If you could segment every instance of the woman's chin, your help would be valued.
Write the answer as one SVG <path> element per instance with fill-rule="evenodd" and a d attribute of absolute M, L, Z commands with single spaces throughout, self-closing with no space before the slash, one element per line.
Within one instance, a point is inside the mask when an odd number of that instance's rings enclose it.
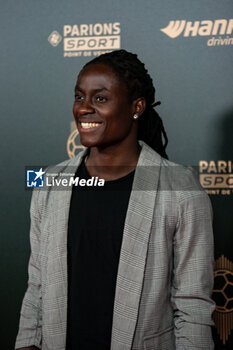
<path fill-rule="evenodd" d="M 85 137 L 81 137 L 80 135 L 80 143 L 85 147 L 94 147 L 98 145 L 98 142 L 94 141 L 96 140 L 91 140 L 91 139 L 84 136 Z"/>

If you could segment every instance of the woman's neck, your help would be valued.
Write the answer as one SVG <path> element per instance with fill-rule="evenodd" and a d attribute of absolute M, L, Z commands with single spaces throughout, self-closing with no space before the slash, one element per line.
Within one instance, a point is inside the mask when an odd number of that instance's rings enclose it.
<path fill-rule="evenodd" d="M 86 161 L 86 166 L 88 171 L 91 176 L 96 176 L 105 179 L 106 181 L 110 180 L 114 180 L 121 177 L 125 176 L 136 168 L 141 148 L 137 142 L 133 147 L 127 147 L 127 149 L 122 149 L 121 147 L 113 146 L 100 149 L 97 147 L 90 148 L 90 152 L 88 157 Z"/>

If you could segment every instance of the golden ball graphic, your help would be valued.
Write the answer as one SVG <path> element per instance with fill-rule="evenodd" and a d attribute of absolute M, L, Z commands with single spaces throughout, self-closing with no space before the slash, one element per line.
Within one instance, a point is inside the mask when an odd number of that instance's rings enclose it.
<path fill-rule="evenodd" d="M 79 133 L 77 129 L 74 129 L 69 136 L 67 142 L 67 151 L 69 158 L 71 158 L 75 157 L 80 149 L 84 149 L 85 147 L 80 144 L 79 135 Z"/>
<path fill-rule="evenodd" d="M 217 306 L 216 307 L 216 311 L 221 312 L 232 312 L 233 310 L 233 273 L 230 271 L 223 269 L 221 270 L 216 270 L 215 273 L 215 283 L 213 293 L 213 298 L 216 302 Z"/>
<path fill-rule="evenodd" d="M 225 345 L 230 335 L 233 328 L 233 263 L 229 260 L 222 254 L 215 262 L 215 266 L 214 277 L 215 275 L 213 294 L 213 298 L 216 303 L 216 309 L 213 315 L 214 322 L 223 344 Z"/>

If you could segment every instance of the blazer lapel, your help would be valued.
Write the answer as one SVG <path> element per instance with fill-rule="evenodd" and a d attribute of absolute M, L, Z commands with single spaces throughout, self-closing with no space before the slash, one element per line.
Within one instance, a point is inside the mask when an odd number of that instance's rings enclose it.
<path fill-rule="evenodd" d="M 57 328 L 57 311 L 55 314 L 54 318 L 52 317 L 54 324 L 54 332 L 57 336 L 54 339 L 54 344 L 56 344 L 56 349 L 65 348 L 66 344 L 67 311 L 68 291 L 67 257 L 67 245 L 68 223 L 70 203 L 72 192 L 72 185 L 67 187 L 64 189 L 53 189 L 53 234 L 51 238 L 53 250 L 51 253 L 53 254 L 52 259 L 54 263 L 53 270 L 56 271 L 59 269 L 59 285 L 56 289 L 57 293 L 59 293 L 57 300 L 59 300 L 56 310 L 58 309 L 60 318 L 59 323 L 62 326 L 58 333 Z M 59 174 L 56 178 L 58 181 L 65 178 L 67 173 L 67 180 L 70 176 L 74 176 L 76 171 L 82 160 L 82 158 L 87 153 L 87 149 L 81 152 L 74 158 L 64 165 L 59 165 L 54 168 L 49 168 L 47 172 L 53 173 L 54 172 L 59 172 Z M 57 266 L 58 263 L 57 256 L 59 256 L 59 266 Z"/>
<path fill-rule="evenodd" d="M 150 233 L 155 202 L 160 171 L 161 157 L 145 144 L 141 142 L 142 148 L 136 170 L 128 208 L 126 217 L 121 250 L 118 271 L 116 286 L 114 308 L 112 329 L 111 350 L 131 350 L 137 319 L 139 306 L 143 283 L 144 271 L 145 267 Z"/>

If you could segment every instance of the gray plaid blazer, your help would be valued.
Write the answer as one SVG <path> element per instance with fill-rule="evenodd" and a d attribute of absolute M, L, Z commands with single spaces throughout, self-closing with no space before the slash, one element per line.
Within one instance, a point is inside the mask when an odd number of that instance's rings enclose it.
<path fill-rule="evenodd" d="M 192 171 L 163 159 L 145 143 L 141 143 L 142 147 L 136 170 L 125 222 L 116 286 L 112 327 L 111 350 L 174 350 L 214 349 L 211 334 L 211 316 L 215 306 L 211 298 L 213 278 L 213 246 L 211 205 L 208 197 L 200 187 Z M 16 348 L 34 345 L 44 350 L 65 350 L 67 313 L 67 232 L 69 209 L 72 185 L 66 190 L 34 190 L 31 203 L 31 227 L 30 231 L 31 253 L 29 264 L 29 276 L 28 287 L 22 305 L 19 330 L 16 342 Z M 73 167 L 74 174 L 87 150 L 72 159 L 60 164 L 62 172 L 66 172 L 69 167 Z"/>

